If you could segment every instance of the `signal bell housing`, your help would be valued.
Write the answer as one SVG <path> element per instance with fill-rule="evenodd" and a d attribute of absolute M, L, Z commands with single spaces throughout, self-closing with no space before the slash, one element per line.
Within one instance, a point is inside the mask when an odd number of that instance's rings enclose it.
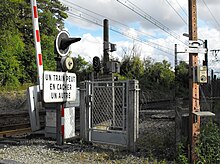
<path fill-rule="evenodd" d="M 193 70 L 193 81 L 197 83 L 207 83 L 208 81 L 208 73 L 207 66 L 197 66 L 199 67 L 194 67 Z"/>
<path fill-rule="evenodd" d="M 73 43 L 77 42 L 81 40 L 81 38 L 73 38 L 72 36 L 72 39 L 67 31 L 63 30 L 64 31 L 60 31 L 57 36 L 55 40 L 55 53 L 61 57 L 63 57 L 67 56 L 70 50 L 69 46 Z"/>
<path fill-rule="evenodd" d="M 198 74 L 197 72 L 198 78 L 198 83 L 207 83 L 208 82 L 208 78 L 207 73 L 208 75 L 207 70 L 207 66 L 202 66 L 197 68 Z"/>

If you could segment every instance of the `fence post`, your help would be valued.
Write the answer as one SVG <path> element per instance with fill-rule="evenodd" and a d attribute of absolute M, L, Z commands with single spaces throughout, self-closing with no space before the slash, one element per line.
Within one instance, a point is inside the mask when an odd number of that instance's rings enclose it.
<path fill-rule="evenodd" d="M 127 146 L 129 151 L 134 152 L 136 151 L 136 142 L 138 137 L 139 127 L 139 82 L 136 80 L 130 80 L 132 81 L 128 81 L 128 112 L 127 125 L 128 141 L 128 145 Z"/>
<path fill-rule="evenodd" d="M 86 87 L 86 82 L 81 82 L 80 85 L 80 137 L 83 139 L 85 139 L 85 132 L 86 126 L 85 128 L 86 123 L 85 122 L 86 114 L 85 110 L 86 111 L 85 101 Z"/>
<path fill-rule="evenodd" d="M 90 121 L 89 117 L 90 113 L 90 102 L 89 98 L 90 92 L 90 85 L 89 81 L 85 81 L 80 83 L 80 137 L 86 141 L 89 141 L 89 131 Z"/>

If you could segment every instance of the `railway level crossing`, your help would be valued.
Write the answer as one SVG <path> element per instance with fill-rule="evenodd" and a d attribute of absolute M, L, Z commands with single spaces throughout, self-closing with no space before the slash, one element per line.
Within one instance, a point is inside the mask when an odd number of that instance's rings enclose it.
<path fill-rule="evenodd" d="M 71 138 L 75 136 L 75 106 L 79 106 L 80 101 L 80 120 L 81 118 L 80 134 L 82 138 L 88 141 L 120 145 L 127 147 L 131 151 L 135 151 L 135 143 L 138 136 L 139 90 L 138 81 L 116 82 L 112 79 L 113 70 L 118 70 L 118 63 L 110 61 L 108 51 L 115 51 L 115 44 L 111 44 L 108 40 L 108 35 L 105 35 L 104 42 L 104 61 L 105 73 L 112 76 L 110 82 L 103 81 L 98 83 L 92 82 L 83 82 L 87 87 L 80 88 L 80 93 L 76 86 L 76 74 L 67 72 L 73 68 L 73 59 L 69 55 L 69 46 L 73 43 L 80 41 L 80 38 L 76 38 L 70 37 L 68 31 L 60 31 L 56 38 L 54 46 L 55 48 L 57 67 L 56 71 L 43 71 L 43 62 L 40 43 L 40 32 L 38 22 L 38 16 L 36 0 L 31 0 L 32 15 L 36 53 L 38 73 L 38 85 L 28 88 L 29 106 L 29 112 L 31 123 L 31 127 L 32 131 L 40 130 L 39 110 L 43 108 L 46 112 L 46 120 L 44 132 L 45 137 L 51 137 L 56 139 L 58 145 L 62 145 L 65 139 Z M 109 100 L 102 99 L 102 94 L 107 94 Z M 104 123 L 106 130 L 100 130 L 99 127 L 103 126 Z M 103 31 L 108 34 L 108 28 Z M 107 19 L 103 23 L 108 24 Z M 111 46 L 111 50 L 109 48 L 109 43 Z M 102 104 L 104 106 L 98 106 Z M 101 112 L 104 115 L 100 115 Z M 104 137 L 107 140 L 103 140 Z"/>
<path fill-rule="evenodd" d="M 108 82 L 106 80 L 98 83 L 94 82 L 84 82 L 80 89 L 80 101 L 81 137 L 88 141 L 111 143 L 125 145 L 131 150 L 138 135 L 138 89 L 139 91 L 138 84 L 133 85 L 130 81 L 124 84 L 115 83 L 113 75 Z M 68 70 L 71 70 L 73 66 L 72 58 L 68 56 L 69 52 L 69 46 L 75 42 L 80 41 L 80 38 L 71 38 L 67 31 L 61 31 L 58 35 L 55 42 L 55 49 L 57 65 L 57 70 L 53 72 L 47 71 L 43 71 L 43 63 L 41 51 L 37 9 L 36 0 L 31 0 L 32 16 L 33 20 L 38 74 L 38 85 L 31 88 L 29 88 L 30 106 L 31 106 L 30 115 L 33 119 L 32 121 L 33 130 L 38 130 L 39 128 L 38 120 L 39 118 L 37 110 L 40 106 L 44 106 L 47 112 L 46 125 L 47 123 L 49 129 L 46 129 L 46 134 L 54 133 L 54 129 L 51 129 L 52 126 L 56 128 L 55 132 L 57 141 L 58 144 L 62 144 L 65 137 L 64 133 L 65 111 L 72 113 L 74 118 L 74 105 L 69 105 L 69 102 L 75 102 L 77 98 L 76 80 L 77 76 L 73 73 L 68 73 Z M 198 46 L 197 29 L 196 0 L 189 0 L 189 47 L 187 51 L 189 54 L 189 72 L 190 76 L 189 81 L 190 86 L 189 121 L 189 127 L 190 161 L 194 161 L 196 157 L 194 153 L 195 145 L 196 140 L 200 132 L 200 116 L 212 116 L 214 113 L 200 111 L 199 92 L 199 83 L 208 80 L 203 78 L 206 76 L 206 67 L 199 68 L 198 63 L 198 53 L 207 53 L 206 49 L 202 49 Z M 104 73 L 107 74 L 111 71 L 118 70 L 118 63 L 116 62 L 109 61 L 108 51 L 110 51 L 108 37 L 108 23 L 105 19 L 104 24 L 104 45 L 103 49 L 104 58 L 103 62 L 104 68 Z M 99 75 L 100 63 L 99 65 L 100 60 L 96 57 L 97 66 L 97 76 Z M 117 89 L 121 87 L 123 95 L 117 96 Z M 98 95 L 104 95 L 109 94 L 104 97 L 111 97 L 107 100 L 104 100 L 102 96 Z M 115 45 L 112 44 L 112 51 L 116 50 Z M 201 73 L 202 79 L 198 80 L 199 78 L 198 73 Z M 120 140 L 117 138 L 124 138 L 123 142 Z M 53 120 L 51 123 L 49 117 Z M 123 100 L 119 99 L 123 96 Z M 128 103 L 133 102 L 129 106 Z M 129 109 L 131 105 L 133 108 Z M 73 120 L 73 118 L 69 118 L 68 119 Z"/>

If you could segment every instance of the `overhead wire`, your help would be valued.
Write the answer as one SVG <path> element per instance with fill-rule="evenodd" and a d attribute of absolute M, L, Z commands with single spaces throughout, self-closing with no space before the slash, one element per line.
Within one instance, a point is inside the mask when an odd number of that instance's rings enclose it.
<path fill-rule="evenodd" d="M 188 14 L 187 13 L 183 8 L 178 1 L 179 0 L 174 0 L 176 1 L 178 5 L 181 9 L 185 15 L 186 16 L 188 17 Z"/>
<path fill-rule="evenodd" d="M 157 45 L 157 46 L 153 44 L 150 42 L 144 41 L 137 37 L 133 36 L 129 34 L 127 34 L 123 32 L 117 30 L 113 28 L 113 25 L 112 27 L 111 25 L 110 30 L 114 32 L 122 35 L 134 40 L 144 44 L 150 46 L 163 52 L 169 55 L 172 55 L 173 56 L 172 52 L 166 51 L 159 47 L 159 45 Z M 67 12 L 69 15 L 74 17 L 80 19 L 87 21 L 87 22 L 95 24 L 102 27 L 104 26 L 102 24 L 97 22 L 98 21 L 93 21 L 90 19 L 83 17 L 83 15 L 81 14 L 78 15 L 68 11 Z"/>
<path fill-rule="evenodd" d="M 78 10 L 78 9 L 71 6 L 72 7 L 68 7 L 70 8 L 69 11 L 74 11 L 72 10 L 78 11 L 78 12 L 88 16 L 89 17 L 97 21 L 99 20 L 95 17 L 91 15 L 84 12 Z"/>
<path fill-rule="evenodd" d="M 149 43 L 148 44 L 152 45 L 153 47 L 153 45 L 158 47 L 162 47 L 170 51 L 172 51 L 174 50 L 170 48 L 159 44 L 151 41 L 144 41 Z M 88 16 L 92 18 L 97 22 L 98 20 L 99 19 L 95 17 L 90 15 L 91 14 L 88 14 L 84 12 L 80 11 L 73 7 L 68 5 L 69 6 L 66 6 L 70 8 L 70 12 L 72 8 L 73 9 L 80 12 L 80 13 L 84 13 L 83 14 Z M 72 4 L 78 7 L 79 7 L 79 8 L 92 13 L 99 16 L 104 17 L 106 17 L 102 15 L 97 13 L 85 8 L 80 6 L 73 3 L 70 4 Z M 108 19 L 111 20 L 115 22 L 117 22 L 122 25 L 125 26 L 125 27 L 130 29 L 130 27 L 126 26 L 128 25 L 123 24 L 118 21 L 114 20 L 110 18 Z M 138 30 L 134 29 L 136 32 L 147 35 L 148 37 L 148 35 L 143 32 L 142 32 Z M 116 32 L 113 28 L 112 31 Z M 157 37 L 156 39 L 158 39 Z M 143 42 L 143 39 L 142 40 Z"/>
<path fill-rule="evenodd" d="M 168 0 L 165 1 L 170 5 L 170 6 L 176 13 L 184 22 L 187 26 L 188 25 L 187 21 L 183 20 L 185 19 L 179 14 L 181 13 L 178 13 L 178 12 Z M 187 11 L 185 11 L 183 7 L 182 7 L 178 1 L 179 0 L 175 0 L 176 2 L 176 3 L 182 11 L 188 20 L 188 16 Z M 205 38 L 203 34 L 200 32 L 198 32 L 200 36 L 203 36 L 201 37 Z"/>
<path fill-rule="evenodd" d="M 219 23 L 213 14 L 208 6 L 204 0 L 202 0 L 202 1 L 208 10 L 214 21 L 217 25 L 220 31 L 220 24 Z"/>
<path fill-rule="evenodd" d="M 160 47 L 162 47 L 168 50 L 172 51 L 174 50 L 170 48 L 159 44 L 151 41 L 146 41 L 148 40 L 144 41 L 149 43 L 148 44 L 154 45 Z M 98 19 L 94 17 L 92 17 L 94 20 L 98 21 Z M 119 33 L 118 31 L 120 30 L 115 31 L 114 29 L 111 30 L 117 33 Z M 90 15 L 85 13 L 85 15 L 87 15 L 91 17 L 91 16 Z M 116 27 L 112 26 L 110 27 L 115 27 L 113 28 L 118 29 Z M 121 35 L 125 35 L 121 33 L 123 33 L 123 32 L 120 33 Z M 127 26 L 125 26 L 128 28 L 131 28 Z M 143 38 L 142 40 L 144 40 Z M 83 13 L 84 13 L 84 12 L 83 11 Z M 101 21 L 100 20 L 100 22 L 101 22 Z M 138 32 L 139 32 L 139 31 L 138 30 Z M 129 34 L 128 33 L 128 35 L 129 35 Z M 158 39 L 158 38 L 157 37 L 157 39 Z"/>
<path fill-rule="evenodd" d="M 125 2 L 122 2 L 122 0 L 115 0 L 118 2 L 135 13 L 141 17 L 148 21 L 162 30 L 168 34 L 181 42 L 186 45 L 187 44 L 180 39 L 180 35 L 179 35 L 175 32 L 166 26 L 162 23 L 157 20 L 143 10 L 139 7 L 133 3 L 129 0 L 125 0 Z"/>
<path fill-rule="evenodd" d="M 66 2 L 70 4 L 71 6 L 68 5 L 71 9 L 72 7 L 72 5 L 84 10 L 89 12 L 95 15 L 99 16 L 103 18 L 105 18 L 109 20 L 118 24 L 127 28 L 131 28 L 129 26 L 124 24 L 119 21 L 112 19 L 103 15 L 90 10 L 86 8 L 76 4 L 72 2 L 66 1 L 64 3 Z M 160 39 L 152 35 L 146 33 L 135 28 L 132 28 L 139 33 L 147 36 L 148 37 L 149 37 L 156 39 Z"/>
<path fill-rule="evenodd" d="M 180 18 L 187 26 L 187 22 L 186 21 L 179 13 L 168 0 L 165 1 L 168 3 L 168 4 Z"/>

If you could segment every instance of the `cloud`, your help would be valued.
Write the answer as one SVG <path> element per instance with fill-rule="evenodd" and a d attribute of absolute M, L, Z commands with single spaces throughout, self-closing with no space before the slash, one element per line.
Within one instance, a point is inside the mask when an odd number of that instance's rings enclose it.
<path fill-rule="evenodd" d="M 90 61 L 91 62 L 93 57 L 96 56 L 97 56 L 101 57 L 103 49 L 102 46 L 102 41 L 100 37 L 94 37 L 90 34 L 88 33 L 83 35 L 81 41 L 71 45 L 71 48 L 72 54 L 70 55 L 75 57 L 79 55 L 85 58 L 86 61 Z"/>
<path fill-rule="evenodd" d="M 113 19 L 123 23 L 128 24 L 136 22 L 140 22 L 141 26 L 145 28 L 151 29 L 157 27 L 151 23 L 142 17 L 141 17 L 125 7 L 121 4 L 115 0 L 93 0 L 93 2 L 88 4 L 88 0 L 77 0 L 73 2 L 70 0 L 60 0 L 65 4 L 67 4 L 70 9 L 77 9 L 84 12 L 85 13 L 89 13 L 90 16 L 94 16 L 98 18 L 100 18 L 100 17 L 80 8 L 81 7 L 86 8 L 87 9 L 93 12 L 98 13 L 105 16 L 101 18 L 104 19 L 104 17 Z M 145 0 L 132 0 L 131 2 L 137 6 L 137 7 L 140 7 L 140 11 L 138 8 L 137 12 L 152 19 L 152 17 L 156 19 L 160 22 L 169 27 L 172 29 L 176 29 L 182 26 L 183 24 L 179 18 L 174 14 L 172 10 L 165 1 L 161 1 L 149 0 L 147 2 L 147 4 Z M 80 7 L 78 7 L 74 4 L 76 4 Z M 77 13 L 77 10 L 73 11 Z M 84 23 L 80 25 L 84 26 Z M 123 0 L 120 1 L 124 2 Z M 142 12 L 144 11 L 145 13 Z M 89 15 L 84 15 L 87 16 Z"/>
<path fill-rule="evenodd" d="M 185 13 L 188 13 L 188 2 L 181 0 L 169 0 L 165 1 L 145 0 L 128 0 L 130 1 L 140 8 L 139 13 L 142 13 L 141 9 L 148 14 L 148 18 L 151 16 L 164 25 L 172 30 L 179 36 L 181 41 L 177 40 L 145 19 L 131 11 L 115 0 L 94 0 L 88 4 L 88 0 L 77 0 L 73 1 L 69 0 L 61 0 L 71 8 L 72 5 L 73 9 L 72 13 L 79 13 L 79 11 L 83 11 L 81 15 L 101 25 L 104 18 L 110 18 L 128 26 L 130 28 L 123 27 L 116 22 L 110 20 L 110 26 L 113 26 L 130 36 L 138 37 L 144 40 L 156 43 L 162 46 L 164 50 L 171 49 L 169 54 L 163 52 L 146 44 L 140 42 L 134 41 L 129 38 L 124 37 L 110 36 L 117 45 L 117 51 L 111 54 L 113 57 L 122 59 L 124 50 L 132 47 L 134 43 L 138 46 L 143 58 L 148 56 L 153 58 L 157 61 L 167 60 L 174 65 L 174 44 L 178 44 L 180 51 L 185 49 L 188 43 L 188 39 L 182 36 L 183 33 L 188 33 L 188 27 L 175 12 L 166 1 L 169 2 L 187 23 L 188 19 Z M 79 54 L 89 61 L 95 56 L 101 57 L 103 52 L 102 35 L 102 29 L 98 26 L 86 21 L 70 16 L 67 21 L 73 24 L 73 30 L 76 28 L 85 30 L 89 30 L 82 35 L 82 40 L 72 46 L 72 50 L 75 56 Z M 197 9 L 198 13 L 198 38 L 208 40 L 209 49 L 220 49 L 220 28 L 213 19 L 207 8 L 202 1 L 198 1 Z M 220 7 L 220 0 L 212 0 L 210 1 L 205 1 L 207 5 L 218 22 L 220 22 L 218 15 L 218 11 Z M 183 54 L 178 54 L 178 59 L 188 61 L 188 54 Z M 98 16 L 81 8 L 85 8 L 93 12 L 100 14 L 104 16 Z M 135 29 L 137 29 L 145 33 L 145 34 L 138 33 Z M 211 54 L 210 55 L 210 65 L 212 65 Z M 99 31 L 99 34 L 92 32 L 94 31 Z M 122 2 L 126 2 L 126 0 L 121 0 Z M 148 36 L 152 34 L 152 37 Z"/>

